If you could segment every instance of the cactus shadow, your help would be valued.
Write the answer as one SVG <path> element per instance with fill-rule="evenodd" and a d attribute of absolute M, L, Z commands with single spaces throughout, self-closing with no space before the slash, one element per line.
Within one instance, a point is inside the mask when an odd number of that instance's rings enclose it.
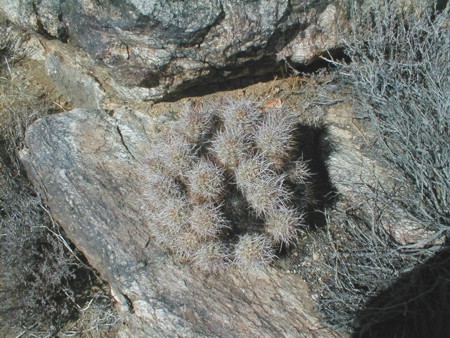
<path fill-rule="evenodd" d="M 327 165 L 327 161 L 333 150 L 331 143 L 327 139 L 328 131 L 326 127 L 315 127 L 301 124 L 297 127 L 295 135 L 295 157 L 301 158 L 308 163 L 309 170 L 312 174 L 310 183 L 308 189 L 299 189 L 296 197 L 305 213 L 306 221 L 307 225 L 314 229 L 326 225 L 326 220 L 323 211 L 334 204 L 337 196 L 337 190 L 333 185 L 329 173 Z"/>

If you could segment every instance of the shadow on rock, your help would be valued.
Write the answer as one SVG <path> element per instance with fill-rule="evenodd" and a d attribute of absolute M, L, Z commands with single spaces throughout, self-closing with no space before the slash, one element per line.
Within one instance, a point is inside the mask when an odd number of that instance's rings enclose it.
<path fill-rule="evenodd" d="M 439 252 L 424 264 L 401 277 L 389 288 L 368 302 L 365 308 L 359 315 L 359 328 L 353 333 L 353 338 L 366 337 L 448 337 L 450 330 L 450 246 Z"/>
<path fill-rule="evenodd" d="M 302 192 L 298 198 L 301 203 L 306 203 L 304 210 L 306 210 L 306 222 L 312 228 L 324 226 L 326 222 L 323 212 L 325 208 L 329 207 L 335 202 L 337 194 L 337 190 L 332 184 L 327 166 L 327 159 L 332 151 L 332 147 L 326 139 L 328 132 L 326 128 L 322 127 L 316 127 L 305 125 L 299 125 L 294 141 L 298 144 L 298 156 L 303 158 L 308 164 L 309 169 L 311 173 L 311 183 L 307 189 L 298 190 Z"/>

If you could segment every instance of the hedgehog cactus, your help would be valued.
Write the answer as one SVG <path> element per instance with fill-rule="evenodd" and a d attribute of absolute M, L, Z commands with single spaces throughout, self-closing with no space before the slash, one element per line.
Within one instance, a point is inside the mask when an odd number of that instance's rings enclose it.
<path fill-rule="evenodd" d="M 296 191 L 307 188 L 310 176 L 307 164 L 298 153 L 294 139 L 297 121 L 291 113 L 282 108 L 265 110 L 253 102 L 229 100 L 221 105 L 186 109 L 168 131 L 159 135 L 154 147 L 150 149 L 144 170 L 146 215 L 157 243 L 181 259 L 190 262 L 201 269 L 214 270 L 233 265 L 249 269 L 265 266 L 274 258 L 278 249 L 294 243 L 303 224 L 302 210 L 294 197 Z"/>

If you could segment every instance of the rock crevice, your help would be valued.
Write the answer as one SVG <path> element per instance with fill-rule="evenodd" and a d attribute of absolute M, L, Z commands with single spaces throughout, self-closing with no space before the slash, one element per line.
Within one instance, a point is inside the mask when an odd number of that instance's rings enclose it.
<path fill-rule="evenodd" d="M 49 59 L 57 54 L 65 55 L 63 68 L 78 70 L 93 78 L 104 79 L 108 84 L 108 99 L 114 101 L 114 97 L 124 100 L 158 101 L 178 95 L 184 90 L 198 85 L 254 75 L 270 74 L 287 60 L 300 64 L 310 63 L 321 52 L 338 47 L 340 43 L 340 34 L 346 24 L 345 15 L 348 6 L 341 0 L 308 3 L 299 5 L 287 0 L 270 0 L 258 1 L 230 0 L 225 1 L 213 0 L 197 2 L 154 0 L 139 1 L 129 0 L 120 2 L 110 1 L 77 0 L 73 1 L 51 0 L 37 2 L 33 0 L 16 1 L 7 0 L 0 3 L 0 8 L 12 22 L 40 33 L 43 39 L 47 39 L 53 50 L 48 53 Z M 74 87 L 77 81 L 66 71 L 56 75 L 67 85 L 61 89 L 70 96 L 70 87 Z M 94 91 L 98 108 L 104 107 L 108 100 Z M 76 105 L 91 109 L 92 105 Z M 74 48 L 79 55 L 73 54 Z"/>

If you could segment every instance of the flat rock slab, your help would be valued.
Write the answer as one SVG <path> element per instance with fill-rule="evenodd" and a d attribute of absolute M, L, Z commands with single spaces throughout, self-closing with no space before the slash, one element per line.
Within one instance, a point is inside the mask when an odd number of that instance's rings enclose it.
<path fill-rule="evenodd" d="M 124 110 L 110 112 L 78 110 L 46 117 L 35 122 L 27 131 L 25 148 L 21 153 L 23 162 L 30 177 L 46 199 L 53 216 L 63 227 L 69 237 L 86 256 L 92 266 L 109 282 L 124 324 L 119 329 L 118 336 L 212 336 L 233 337 L 237 336 L 256 337 L 330 337 L 339 336 L 321 327 L 316 310 L 305 283 L 298 275 L 292 275 L 270 268 L 251 274 L 232 268 L 213 274 L 202 272 L 176 262 L 154 245 L 151 236 L 151 226 L 142 215 L 142 180 L 139 174 L 143 156 L 152 143 L 152 131 L 155 127 L 155 119 L 147 115 Z"/>

